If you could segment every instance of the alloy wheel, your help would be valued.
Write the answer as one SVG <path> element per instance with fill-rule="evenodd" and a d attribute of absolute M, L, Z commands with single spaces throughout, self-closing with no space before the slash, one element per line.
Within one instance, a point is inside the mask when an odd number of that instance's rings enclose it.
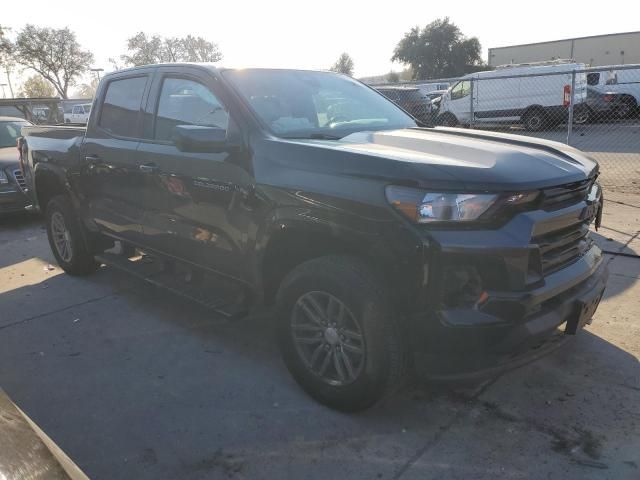
<path fill-rule="evenodd" d="M 365 362 L 365 341 L 361 326 L 346 305 L 338 298 L 326 292 L 320 291 L 311 291 L 301 296 L 294 305 L 291 320 L 291 333 L 298 354 L 308 369 L 325 382 L 334 386 L 343 386 L 354 382 L 363 370 Z"/>
<path fill-rule="evenodd" d="M 68 263 L 72 260 L 73 254 L 73 248 L 71 238 L 71 234 L 67 228 L 62 213 L 55 211 L 51 216 L 51 229 L 52 235 L 57 252 L 63 261 Z"/>

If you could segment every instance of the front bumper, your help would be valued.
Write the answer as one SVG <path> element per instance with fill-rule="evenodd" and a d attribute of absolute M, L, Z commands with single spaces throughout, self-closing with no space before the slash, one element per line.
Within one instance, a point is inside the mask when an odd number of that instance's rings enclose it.
<path fill-rule="evenodd" d="M 18 186 L 11 184 L 4 186 L 0 186 L 0 214 L 24 211 L 31 203 L 27 195 L 20 190 Z"/>
<path fill-rule="evenodd" d="M 431 307 L 409 315 L 411 342 L 416 370 L 427 377 L 450 377 L 471 376 L 479 372 L 512 365 L 531 355 L 536 355 L 554 336 L 559 330 L 574 333 L 591 317 L 605 289 L 608 272 L 601 250 L 593 243 L 577 258 L 560 268 L 537 277 L 531 259 L 536 258 L 537 253 L 531 244 L 531 238 L 548 229 L 561 229 L 583 218 L 586 207 L 584 202 L 552 213 L 539 211 L 521 214 L 502 228 L 494 231 L 460 232 L 436 232 L 431 240 L 438 246 L 431 257 L 432 269 L 427 296 Z M 447 304 L 445 292 L 449 285 L 442 275 L 454 259 L 463 259 L 457 264 L 467 266 L 473 265 L 481 277 L 482 289 L 487 294 L 482 303 Z M 586 306 L 591 308 L 585 313 L 580 313 Z"/>

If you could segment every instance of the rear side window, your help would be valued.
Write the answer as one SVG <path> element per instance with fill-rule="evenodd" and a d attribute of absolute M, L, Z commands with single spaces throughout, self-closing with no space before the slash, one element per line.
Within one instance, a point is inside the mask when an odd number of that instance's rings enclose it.
<path fill-rule="evenodd" d="M 147 80 L 146 76 L 111 81 L 108 85 L 100 116 L 99 126 L 111 133 L 115 135 L 130 137 L 138 137 L 140 109 Z"/>

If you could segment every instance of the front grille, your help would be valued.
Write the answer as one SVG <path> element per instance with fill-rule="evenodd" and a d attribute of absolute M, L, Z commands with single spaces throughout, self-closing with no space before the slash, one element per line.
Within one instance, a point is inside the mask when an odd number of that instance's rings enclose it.
<path fill-rule="evenodd" d="M 15 177 L 16 182 L 22 190 L 25 190 L 27 185 L 23 174 L 21 170 L 14 170 L 13 173 L 14 179 Z"/>
<path fill-rule="evenodd" d="M 566 267 L 580 258 L 591 248 L 593 241 L 589 235 L 589 219 L 564 228 L 550 232 L 544 234 L 533 238 L 532 243 L 536 244 L 540 250 L 542 269 L 542 274 L 547 275 Z"/>
<path fill-rule="evenodd" d="M 581 181 L 556 187 L 547 188 L 542 191 L 542 202 L 541 207 L 545 210 L 556 210 L 577 203 L 586 199 L 589 191 L 593 182 L 593 178 Z"/>

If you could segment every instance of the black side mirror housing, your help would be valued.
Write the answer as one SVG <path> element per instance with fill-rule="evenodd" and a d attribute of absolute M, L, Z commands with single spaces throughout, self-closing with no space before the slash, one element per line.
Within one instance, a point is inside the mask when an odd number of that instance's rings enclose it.
<path fill-rule="evenodd" d="M 218 153 L 231 150 L 234 147 L 228 143 L 226 130 L 216 127 L 192 125 L 179 125 L 173 128 L 172 140 L 180 151 L 186 152 L 205 153 Z"/>

